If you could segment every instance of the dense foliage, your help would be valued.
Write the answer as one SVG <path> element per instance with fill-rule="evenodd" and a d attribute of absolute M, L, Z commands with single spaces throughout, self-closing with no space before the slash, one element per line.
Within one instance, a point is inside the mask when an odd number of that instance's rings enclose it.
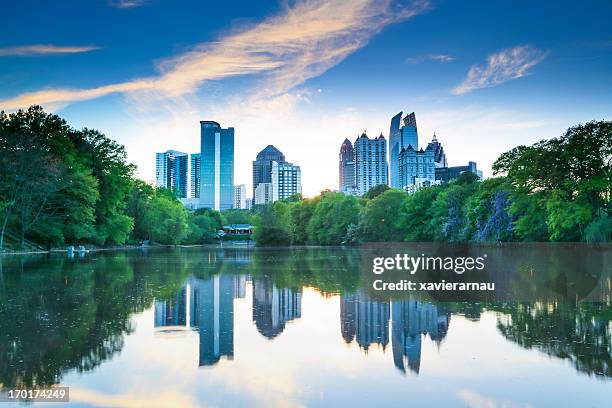
<path fill-rule="evenodd" d="M 185 209 L 172 191 L 155 188 L 134 177 L 135 167 L 128 163 L 125 148 L 95 130 L 71 128 L 61 117 L 45 113 L 38 105 L 27 110 L 9 114 L 0 111 L 0 251 L 5 246 L 24 247 L 31 241 L 47 247 L 69 244 L 119 245 L 147 240 L 168 245 L 216 242 L 223 224 L 254 224 L 254 238 L 259 245 L 338 245 L 388 241 L 504 242 L 513 241 L 571 241 L 612 242 L 611 194 L 612 190 L 612 122 L 591 122 L 571 128 L 561 137 L 539 142 L 531 146 L 519 146 L 501 155 L 493 166 L 495 177 L 481 182 L 470 172 L 449 183 L 422 189 L 413 194 L 378 185 L 361 198 L 327 190 L 311 200 L 297 196 L 249 211 L 231 210 L 221 213 L 208 209 L 193 211 Z"/>
<path fill-rule="evenodd" d="M 68 244 L 90 244 L 99 246 L 120 245 L 148 240 L 162 244 L 197 244 L 215 241 L 219 230 L 226 220 L 219 212 L 207 210 L 192 212 L 185 209 L 172 191 L 155 188 L 134 177 L 135 167 L 127 162 L 127 154 L 123 147 L 97 131 L 88 129 L 78 130 L 71 127 L 59 116 L 45 113 L 41 107 L 33 106 L 27 110 L 9 114 L 0 111 L 0 251 L 7 246 L 24 249 L 30 241 L 46 247 Z M 234 211 L 227 215 L 231 222 L 248 222 L 251 214 Z"/>
<path fill-rule="evenodd" d="M 255 219 L 255 238 L 260 245 L 310 244 L 317 245 L 336 245 L 363 242 L 408 241 L 483 242 L 536 241 L 571 241 L 612 242 L 611 194 L 612 190 L 612 122 L 592 122 L 571 128 L 561 137 L 537 143 L 532 146 L 520 146 L 500 156 L 493 167 L 496 176 L 481 182 L 471 173 L 466 173 L 449 183 L 422 189 L 412 194 L 382 186 L 376 186 L 362 198 L 326 191 L 311 199 L 287 202 L 276 202 L 261 210 Z"/>

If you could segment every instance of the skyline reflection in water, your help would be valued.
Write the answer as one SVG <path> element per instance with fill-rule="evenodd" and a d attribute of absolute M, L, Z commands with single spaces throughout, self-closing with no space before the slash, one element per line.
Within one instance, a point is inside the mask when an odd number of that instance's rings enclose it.
<path fill-rule="evenodd" d="M 192 249 L 96 254 L 73 260 L 57 257 L 14 258 L 3 264 L 0 296 L 0 381 L 3 387 L 32 384 L 43 385 L 58 384 L 74 386 L 73 405 L 91 406 L 94 393 L 99 406 L 116 405 L 142 387 L 153 386 L 161 391 L 191 383 L 196 388 L 184 389 L 187 405 L 224 405 L 219 401 L 231 401 L 236 406 L 333 405 L 346 400 L 357 406 L 366 405 L 366 395 L 375 396 L 389 406 L 402 405 L 408 391 L 416 405 L 475 406 L 475 401 L 553 406 L 547 402 L 557 400 L 556 406 L 567 406 L 567 396 L 578 393 L 595 405 L 612 397 L 610 280 L 607 269 L 582 271 L 598 279 L 587 301 L 576 301 L 576 273 L 563 272 L 565 288 L 527 287 L 541 297 L 530 302 L 486 300 L 439 301 L 431 294 L 381 294 L 370 291 L 369 273 L 361 268 L 361 250 L 323 249 L 277 250 Z M 506 259 L 506 271 L 515 266 L 516 279 L 506 282 L 525 282 L 534 269 L 525 267 L 520 259 Z M 609 266 L 610 252 L 595 250 L 588 265 Z M 429 400 L 417 389 L 432 387 L 438 384 L 448 388 Z M 535 252 L 525 256 L 537 266 L 544 263 Z M 169 399 L 138 400 L 154 407 Z M 243 387 L 236 388 L 236 378 L 243 378 Z M 542 376 L 552 369 L 555 374 L 549 379 Z M 174 379 L 161 371 L 174 372 Z"/>

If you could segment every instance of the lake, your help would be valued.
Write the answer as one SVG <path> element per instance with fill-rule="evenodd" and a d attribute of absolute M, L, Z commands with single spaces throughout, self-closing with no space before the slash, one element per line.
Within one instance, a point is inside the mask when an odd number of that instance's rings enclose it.
<path fill-rule="evenodd" d="M 193 407 L 215 406 L 244 407 L 362 406 L 476 407 L 609 407 L 612 403 L 612 247 L 579 245 L 423 245 L 398 244 L 353 248 L 292 248 L 204 247 L 95 252 L 69 257 L 64 254 L 4 257 L 0 271 L 0 388 L 60 385 L 70 387 L 70 406 Z M 460 278 L 496 283 L 495 293 L 375 291 L 372 284 L 375 279 L 396 280 L 407 276 L 396 271 L 375 276 L 370 267 L 371 258 L 387 251 L 419 254 L 486 255 L 488 267 L 476 276 L 466 272 Z M 436 271 L 412 275 L 416 281 L 457 280 L 459 275 Z"/>

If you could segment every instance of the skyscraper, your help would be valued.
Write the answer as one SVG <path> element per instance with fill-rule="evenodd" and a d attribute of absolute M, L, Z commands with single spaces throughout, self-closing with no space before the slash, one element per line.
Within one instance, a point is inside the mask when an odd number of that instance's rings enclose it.
<path fill-rule="evenodd" d="M 435 182 L 435 176 L 434 149 L 430 143 L 425 151 L 422 149 L 418 151 L 414 150 L 411 145 L 401 150 L 399 157 L 399 165 L 400 181 L 399 188 L 405 189 L 410 186 L 426 181 Z"/>
<path fill-rule="evenodd" d="M 243 184 L 238 185 L 234 186 L 234 208 L 239 209 L 246 209 L 246 186 Z"/>
<path fill-rule="evenodd" d="M 271 183 L 272 165 L 272 161 L 285 162 L 285 155 L 272 145 L 269 145 L 257 154 L 255 162 L 253 160 L 253 197 L 255 197 L 255 190 L 260 183 Z"/>
<path fill-rule="evenodd" d="M 401 188 L 399 169 L 399 155 L 402 149 L 407 149 L 409 145 L 416 151 L 418 148 L 418 135 L 415 112 L 413 112 L 403 118 L 403 126 L 400 127 L 403 112 L 400 112 L 391 119 L 389 147 L 390 177 L 390 184 L 392 188 Z"/>
<path fill-rule="evenodd" d="M 200 161 L 201 153 L 190 154 L 190 198 L 200 198 L 200 187 L 201 165 L 200 167 L 201 159 Z"/>
<path fill-rule="evenodd" d="M 199 206 L 202 208 L 211 208 L 220 211 L 232 208 L 233 204 L 234 182 L 234 128 L 222 129 L 219 123 L 212 121 L 200 121 L 201 127 L 201 156 L 200 165 L 201 169 L 200 184 L 200 201 Z"/>
<path fill-rule="evenodd" d="M 339 157 L 339 189 L 343 192 L 349 192 L 354 190 L 356 185 L 355 180 L 355 170 L 354 151 L 352 143 L 347 139 L 345 139 L 341 146 Z"/>
<path fill-rule="evenodd" d="M 188 154 L 172 150 L 161 153 L 156 153 L 156 186 L 170 189 L 176 192 L 180 198 L 187 198 L 187 166 Z"/>
<path fill-rule="evenodd" d="M 272 168 L 271 176 L 272 182 L 272 202 L 288 198 L 297 194 L 301 194 L 301 171 L 300 167 L 291 163 L 272 161 Z"/>
<path fill-rule="evenodd" d="M 388 184 L 388 172 L 386 152 L 386 140 L 382 134 L 378 137 L 374 139 L 369 139 L 365 132 L 354 142 L 354 154 L 356 170 L 356 179 L 357 191 L 359 195 L 365 194 L 373 187 L 380 184 Z"/>
<path fill-rule="evenodd" d="M 448 167 L 446 156 L 442 144 L 438 140 L 435 133 L 434 134 L 432 140 L 428 145 L 426 149 L 432 149 L 434 153 L 434 160 L 435 168 L 441 168 Z"/>

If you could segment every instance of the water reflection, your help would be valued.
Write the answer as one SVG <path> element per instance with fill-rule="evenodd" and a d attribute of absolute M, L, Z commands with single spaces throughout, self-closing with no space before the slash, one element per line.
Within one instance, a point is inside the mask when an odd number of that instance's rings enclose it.
<path fill-rule="evenodd" d="M 456 301 L 441 301 L 431 294 L 379 294 L 371 290 L 371 272 L 360 267 L 361 253 L 357 250 L 329 249 L 269 250 L 195 249 L 188 250 L 156 250 L 137 252 L 87 254 L 83 259 L 58 257 L 5 258 L 0 272 L 0 384 L 4 387 L 58 384 L 69 371 L 90 372 L 116 356 L 124 347 L 126 338 L 134 333 L 133 316 L 150 310 L 152 327 L 160 335 L 183 331 L 198 334 L 198 366 L 216 366 L 222 360 L 242 359 L 235 327 L 249 325 L 273 347 L 289 323 L 299 325 L 302 320 L 302 307 L 312 313 L 304 301 L 305 287 L 316 289 L 330 306 L 336 298 L 339 303 L 332 312 L 340 321 L 334 327 L 338 342 L 345 342 L 365 356 L 375 349 L 389 357 L 388 367 L 394 372 L 421 374 L 433 356 L 426 352 L 428 343 L 438 346 L 447 340 L 448 331 L 457 330 L 456 318 L 478 322 L 483 314 L 494 314 L 497 332 L 505 343 L 515 344 L 524 349 L 536 349 L 556 359 L 569 361 L 577 372 L 608 379 L 612 378 L 612 287 L 610 279 L 610 251 L 595 250 L 584 255 L 590 262 L 564 261 L 564 252 L 547 248 L 538 259 L 538 249 L 523 250 L 524 256 L 518 258 L 515 250 L 488 249 L 503 272 L 492 270 L 509 290 L 528 291 L 536 296 L 533 301 L 517 302 L 497 299 Z M 235 300 L 250 298 L 250 315 L 236 322 Z M 475 337 L 482 336 L 483 326 L 461 326 Z M 555 262 L 564 278 L 554 279 L 556 270 L 545 261 L 560 256 Z M 308 347 L 317 347 L 317 337 L 307 339 Z M 592 291 L 577 290 L 585 280 Z M 567 265 L 584 265 L 585 269 L 568 269 Z M 531 279 L 540 272 L 548 276 Z"/>

